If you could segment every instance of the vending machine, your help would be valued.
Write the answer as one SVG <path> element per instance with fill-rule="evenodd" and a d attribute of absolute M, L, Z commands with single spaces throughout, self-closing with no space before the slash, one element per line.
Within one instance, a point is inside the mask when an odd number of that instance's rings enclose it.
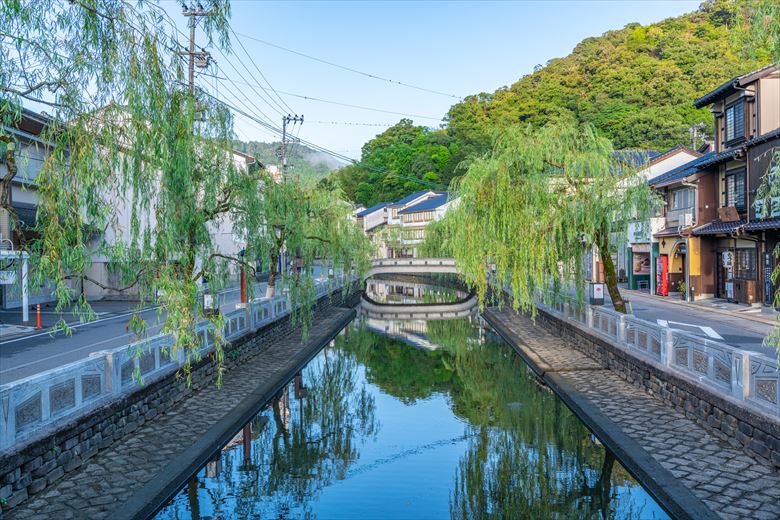
<path fill-rule="evenodd" d="M 668 296 L 668 255 L 659 255 L 656 260 L 657 261 L 656 268 L 656 295 Z"/>

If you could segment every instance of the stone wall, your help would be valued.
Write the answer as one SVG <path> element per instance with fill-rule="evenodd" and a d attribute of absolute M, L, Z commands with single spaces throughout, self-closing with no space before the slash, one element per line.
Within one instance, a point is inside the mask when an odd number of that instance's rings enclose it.
<path fill-rule="evenodd" d="M 0 504 L 5 509 L 10 509 L 43 490 L 69 472 L 78 468 L 97 453 L 135 431 L 139 426 L 170 409 L 205 385 L 214 384 L 217 375 L 216 364 L 213 354 L 209 354 L 191 368 L 191 387 L 176 373 L 170 374 L 112 402 L 104 405 L 83 416 L 75 418 L 47 436 L 23 447 L 15 453 L 0 458 Z M 225 346 L 224 367 L 227 371 L 261 354 L 265 345 L 276 336 L 284 335 L 296 327 L 287 315 Z M 313 312 L 330 305 L 355 306 L 359 299 L 359 291 L 354 290 L 345 297 L 339 292 L 332 297 L 323 297 L 315 304 Z"/>
<path fill-rule="evenodd" d="M 649 360 L 640 359 L 621 349 L 607 340 L 598 336 L 573 321 L 566 321 L 539 308 L 536 322 L 563 339 L 570 345 L 594 359 L 604 366 L 614 371 L 630 382 L 684 412 L 686 416 L 703 425 L 718 438 L 736 447 L 742 448 L 752 455 L 770 462 L 774 466 L 780 469 L 780 423 L 769 415 L 747 408 L 737 400 L 715 393 L 707 387 L 693 380 L 671 372 Z"/>

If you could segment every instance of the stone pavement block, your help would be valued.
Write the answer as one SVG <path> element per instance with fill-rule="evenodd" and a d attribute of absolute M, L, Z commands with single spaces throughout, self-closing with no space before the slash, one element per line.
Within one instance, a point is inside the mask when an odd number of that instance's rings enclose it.
<path fill-rule="evenodd" d="M 578 393 L 616 425 L 718 516 L 725 518 L 780 518 L 780 475 L 765 461 L 751 457 L 742 450 L 724 442 L 684 413 L 628 381 L 609 369 L 596 370 L 591 366 L 595 361 L 524 316 L 507 309 L 489 309 L 484 313 L 487 320 L 512 334 L 512 344 L 526 360 L 539 359 L 545 361 L 545 370 L 564 380 Z M 743 433 L 751 431 L 750 425 L 741 422 L 734 425 Z"/>

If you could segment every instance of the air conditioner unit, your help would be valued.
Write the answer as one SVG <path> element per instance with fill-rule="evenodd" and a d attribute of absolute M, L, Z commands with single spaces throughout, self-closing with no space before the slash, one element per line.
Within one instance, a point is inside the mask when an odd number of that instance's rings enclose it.
<path fill-rule="evenodd" d="M 693 225 L 693 214 L 691 213 L 684 213 L 683 216 L 682 223 L 684 227 L 689 227 Z"/>

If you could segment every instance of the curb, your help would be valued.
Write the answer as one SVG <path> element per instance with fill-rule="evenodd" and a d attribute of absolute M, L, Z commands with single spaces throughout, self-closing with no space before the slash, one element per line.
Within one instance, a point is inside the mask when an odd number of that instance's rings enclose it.
<path fill-rule="evenodd" d="M 581 393 L 576 390 L 557 373 L 548 372 L 533 360 L 530 352 L 521 347 L 521 342 L 505 327 L 485 311 L 482 316 L 488 323 L 520 356 L 533 372 L 539 376 L 586 426 L 615 456 L 623 466 L 648 492 L 654 499 L 671 517 L 683 520 L 713 520 L 719 517 L 643 448 L 597 408 Z"/>
<path fill-rule="evenodd" d="M 767 319 L 758 317 L 748 314 L 738 314 L 734 312 L 711 307 L 704 307 L 684 301 L 668 300 L 657 296 L 644 293 L 639 291 L 621 288 L 620 291 L 630 295 L 637 295 L 648 299 L 652 301 L 657 301 L 686 307 L 706 312 L 712 312 L 737 318 L 741 318 L 771 326 L 775 324 L 777 319 L 770 317 Z"/>
<path fill-rule="evenodd" d="M 263 381 L 243 400 L 173 460 L 110 515 L 112 519 L 130 519 L 139 520 L 151 518 L 175 496 L 184 483 L 203 466 L 248 422 L 307 364 L 356 316 L 355 309 L 350 309 L 341 316 L 338 322 L 323 334 L 316 338 L 312 337 L 296 356 L 293 368 L 273 381 Z"/>

